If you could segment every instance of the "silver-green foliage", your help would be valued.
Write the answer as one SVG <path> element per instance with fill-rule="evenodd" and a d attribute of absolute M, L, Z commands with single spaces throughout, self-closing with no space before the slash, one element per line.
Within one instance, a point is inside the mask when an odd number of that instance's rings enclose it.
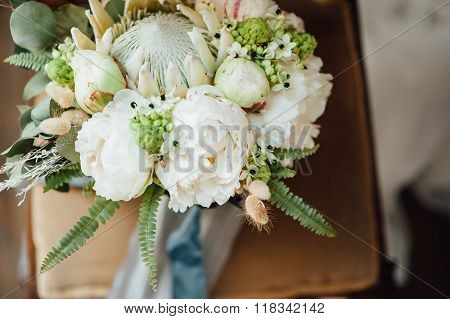
<path fill-rule="evenodd" d="M 53 43 L 57 39 L 56 30 L 56 20 L 52 9 L 42 2 L 30 1 L 22 4 L 15 9 L 12 14 L 10 20 L 10 26 L 12 38 L 17 45 L 34 53 L 38 53 L 42 52 Z"/>

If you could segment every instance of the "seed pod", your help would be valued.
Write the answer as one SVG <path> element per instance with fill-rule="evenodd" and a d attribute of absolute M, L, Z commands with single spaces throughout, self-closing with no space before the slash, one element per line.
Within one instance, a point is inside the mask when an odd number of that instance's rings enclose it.
<path fill-rule="evenodd" d="M 83 111 L 79 109 L 72 109 L 74 110 L 69 110 L 64 112 L 61 116 L 61 118 L 66 120 L 70 122 L 71 125 L 76 126 L 80 126 L 86 121 L 89 119 L 89 115 Z"/>
<path fill-rule="evenodd" d="M 63 108 L 68 108 L 72 106 L 74 102 L 75 98 L 74 92 L 69 88 L 60 86 L 56 83 L 54 82 L 50 82 L 46 87 L 46 93 L 56 102 Z"/>
<path fill-rule="evenodd" d="M 51 135 L 63 135 L 67 134 L 70 130 L 71 129 L 71 125 L 69 121 L 65 119 L 61 118 L 50 118 L 41 122 L 40 126 L 39 126 L 44 133 Z"/>
<path fill-rule="evenodd" d="M 251 195 L 247 197 L 245 202 L 246 212 L 246 217 L 249 223 L 253 225 L 260 231 L 263 229 L 268 229 L 270 221 L 268 212 L 263 202 L 256 196 Z"/>
<path fill-rule="evenodd" d="M 254 180 L 249 186 L 249 190 L 251 194 L 256 196 L 260 199 L 262 200 L 266 200 L 266 201 L 270 199 L 271 195 L 269 188 L 266 183 L 260 180 Z"/>
<path fill-rule="evenodd" d="M 49 141 L 38 137 L 34 139 L 33 144 L 34 147 L 42 148 L 48 145 L 49 143 Z"/>

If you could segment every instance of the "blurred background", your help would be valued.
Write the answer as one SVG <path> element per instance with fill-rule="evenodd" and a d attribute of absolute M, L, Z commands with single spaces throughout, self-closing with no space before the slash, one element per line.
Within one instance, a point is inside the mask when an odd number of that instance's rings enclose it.
<path fill-rule="evenodd" d="M 394 296 L 406 298 L 437 298 L 442 296 L 438 291 L 450 295 L 450 197 L 450 8 L 449 1 L 437 0 L 360 0 L 358 3 L 361 35 L 376 149 L 376 158 L 387 242 L 387 252 L 392 259 L 403 267 L 393 266 L 397 287 Z M 13 297 L 25 297 L 25 289 L 16 289 L 22 283 L 27 270 L 27 260 L 25 250 L 26 239 L 24 229 L 27 205 L 18 208 L 14 191 L 0 193 L 0 297 L 14 291 Z M 0 148 L 5 150 L 19 133 L 17 119 L 18 112 L 14 105 L 21 105 L 22 88 L 32 73 L 0 63 L 0 94 L 2 101 Z M 13 52 L 13 45 L 9 31 L 9 9 L 0 7 L 0 61 Z"/>

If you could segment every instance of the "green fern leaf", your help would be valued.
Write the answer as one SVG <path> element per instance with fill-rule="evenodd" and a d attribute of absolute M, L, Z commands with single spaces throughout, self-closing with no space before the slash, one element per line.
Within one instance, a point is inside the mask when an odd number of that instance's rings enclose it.
<path fill-rule="evenodd" d="M 46 179 L 44 187 L 44 192 L 47 192 L 51 190 L 58 190 L 63 188 L 63 186 L 71 182 L 75 178 L 79 178 L 84 177 L 79 164 L 70 164 L 65 167 L 57 172 L 52 174 Z"/>
<path fill-rule="evenodd" d="M 295 177 L 296 173 L 295 171 L 288 168 L 286 168 L 278 164 L 271 167 L 271 179 L 275 180 L 286 179 Z"/>
<path fill-rule="evenodd" d="M 332 237 L 336 237 L 336 232 L 333 228 L 318 211 L 307 204 L 299 197 L 293 194 L 285 184 L 276 180 L 274 181 L 270 181 L 268 185 L 271 191 L 271 198 L 270 200 L 273 205 L 282 210 L 289 216 L 290 216 L 295 220 L 299 221 L 302 226 L 321 236 Z"/>
<path fill-rule="evenodd" d="M 93 180 L 91 180 L 89 181 L 83 185 L 82 190 L 83 188 L 82 192 L 84 197 L 88 198 L 95 193 L 93 189 L 94 185 L 95 185 L 95 181 Z"/>
<path fill-rule="evenodd" d="M 292 149 L 276 149 L 274 153 L 274 154 L 278 159 L 282 160 L 289 159 L 296 160 L 300 160 L 313 155 L 317 152 L 320 146 L 318 143 L 314 148 Z"/>
<path fill-rule="evenodd" d="M 24 68 L 31 69 L 37 72 L 43 69 L 46 64 L 50 61 L 50 58 L 44 55 L 36 55 L 32 53 L 28 52 L 23 52 L 21 53 L 15 54 L 8 57 L 4 60 L 4 62 L 12 65 Z"/>
<path fill-rule="evenodd" d="M 82 216 L 79 220 L 59 241 L 46 256 L 41 266 L 41 272 L 46 272 L 51 269 L 74 253 L 80 248 L 85 245 L 88 239 L 92 238 L 95 232 L 99 227 L 99 221 L 104 224 L 115 213 L 119 207 L 119 203 L 104 199 L 100 197 L 96 197 L 95 202 L 89 209 L 89 216 Z"/>
<path fill-rule="evenodd" d="M 155 254 L 156 246 L 156 228 L 157 218 L 156 214 L 159 206 L 159 203 L 164 193 L 164 189 L 152 183 L 147 189 L 145 193 L 143 194 L 140 208 L 139 223 L 139 234 L 138 234 L 142 259 L 145 265 L 150 268 L 151 271 L 149 280 L 153 290 L 157 290 L 157 262 Z"/>

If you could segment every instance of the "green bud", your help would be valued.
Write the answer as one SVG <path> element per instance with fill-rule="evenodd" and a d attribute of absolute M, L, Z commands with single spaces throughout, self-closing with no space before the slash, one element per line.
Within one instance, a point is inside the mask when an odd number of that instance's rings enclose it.
<path fill-rule="evenodd" d="M 241 36 L 248 41 L 246 43 L 256 44 L 260 44 L 265 42 L 269 42 L 272 36 L 272 32 L 269 26 L 266 21 L 262 18 L 252 18 L 240 23 L 238 30 Z"/>
<path fill-rule="evenodd" d="M 45 66 L 45 70 L 49 78 L 53 81 L 57 83 L 61 86 L 69 86 L 73 87 L 74 83 L 74 76 L 73 69 L 69 66 L 65 60 L 61 59 L 53 59 Z"/>

